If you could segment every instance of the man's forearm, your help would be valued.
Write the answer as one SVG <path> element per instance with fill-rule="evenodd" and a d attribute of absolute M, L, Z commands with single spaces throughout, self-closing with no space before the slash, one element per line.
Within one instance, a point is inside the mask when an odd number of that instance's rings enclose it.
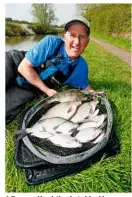
<path fill-rule="evenodd" d="M 49 89 L 40 78 L 39 76 L 33 68 L 31 64 L 29 63 L 28 62 L 25 58 L 20 64 L 18 68 L 18 73 L 19 71 L 21 75 L 28 80 L 30 84 L 31 84 L 42 91 L 43 92 L 47 94 L 48 94 L 48 91 Z"/>

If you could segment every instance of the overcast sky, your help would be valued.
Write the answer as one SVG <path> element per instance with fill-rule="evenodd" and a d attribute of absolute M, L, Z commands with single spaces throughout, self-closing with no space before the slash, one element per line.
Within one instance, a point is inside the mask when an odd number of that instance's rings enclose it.
<path fill-rule="evenodd" d="M 31 4 L 15 4 L 11 3 L 13 4 L 5 4 L 5 17 L 11 17 L 13 19 L 19 20 L 23 20 L 27 21 L 32 22 L 33 18 L 31 14 Z M 54 4 L 55 6 L 55 10 L 56 8 L 55 14 L 58 19 L 58 25 L 63 24 L 73 16 L 76 14 L 76 7 L 75 5 L 77 4 Z"/>

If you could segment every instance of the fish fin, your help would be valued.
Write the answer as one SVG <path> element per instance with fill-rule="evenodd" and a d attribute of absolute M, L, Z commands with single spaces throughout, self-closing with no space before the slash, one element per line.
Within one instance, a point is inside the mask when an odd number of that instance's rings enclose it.
<path fill-rule="evenodd" d="M 43 131 L 41 132 L 47 132 L 46 128 L 43 126 Z"/>
<path fill-rule="evenodd" d="M 60 134 L 61 132 L 60 131 L 56 131 L 56 134 Z"/>
<path fill-rule="evenodd" d="M 74 137 L 78 134 L 79 130 L 75 130 L 71 135 L 71 137 Z"/>
<path fill-rule="evenodd" d="M 102 129 L 106 126 L 107 122 L 106 120 L 99 128 Z"/>
<path fill-rule="evenodd" d="M 71 106 L 67 111 L 67 113 L 70 113 L 71 112 L 73 107 Z"/>
<path fill-rule="evenodd" d="M 46 128 L 43 126 L 42 129 L 43 130 L 39 132 L 47 132 Z"/>
<path fill-rule="evenodd" d="M 56 125 L 58 126 L 53 127 L 53 130 L 55 130 L 61 125 Z"/>
<path fill-rule="evenodd" d="M 23 134 L 19 134 L 21 135 L 17 136 L 16 141 L 19 141 L 24 138 L 27 134 L 27 133 Z"/>
<path fill-rule="evenodd" d="M 68 121 L 68 120 L 65 119 L 65 121 L 58 125 L 54 127 L 53 126 L 53 130 L 55 130 L 60 126 L 64 124 L 64 123 Z M 69 117 L 69 119 L 70 119 L 70 118 Z"/>
<path fill-rule="evenodd" d="M 76 132 L 76 129 L 74 128 L 68 131 L 68 132 L 72 134 L 75 130 Z"/>
<path fill-rule="evenodd" d="M 87 116 L 83 119 L 86 120 L 90 119 L 89 118 L 89 116 Z"/>

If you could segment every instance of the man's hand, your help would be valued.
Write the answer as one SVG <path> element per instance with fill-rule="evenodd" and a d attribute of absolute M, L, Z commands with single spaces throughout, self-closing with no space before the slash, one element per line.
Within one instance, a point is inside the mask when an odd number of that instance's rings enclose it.
<path fill-rule="evenodd" d="M 48 96 L 52 96 L 58 92 L 53 89 L 48 89 L 46 92 L 46 93 Z"/>
<path fill-rule="evenodd" d="M 95 92 L 95 91 L 91 86 L 89 83 L 88 87 L 87 87 L 84 89 L 82 90 L 90 92 Z"/>

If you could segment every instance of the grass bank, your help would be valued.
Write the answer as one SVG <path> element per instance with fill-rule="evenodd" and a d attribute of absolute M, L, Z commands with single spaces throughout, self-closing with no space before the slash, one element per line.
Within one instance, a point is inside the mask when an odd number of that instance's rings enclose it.
<path fill-rule="evenodd" d="M 26 24 L 22 23 L 10 22 L 6 22 L 5 27 L 6 27 L 5 29 L 5 33 L 7 37 L 20 36 L 24 36 L 36 34 L 57 34 L 58 32 L 59 31 L 57 27 L 50 27 L 49 29 L 45 30 L 36 23 Z"/>
<path fill-rule="evenodd" d="M 128 51 L 131 51 L 131 39 L 121 38 L 121 37 L 109 35 L 101 34 L 93 32 L 92 31 L 91 36 L 92 36 L 98 39 L 105 41 L 118 47 L 124 49 Z"/>
<path fill-rule="evenodd" d="M 131 148 L 130 144 L 131 134 L 130 130 L 131 126 L 130 121 L 131 110 L 130 101 L 131 88 L 130 81 L 130 68 L 127 64 L 123 62 L 117 57 L 109 53 L 93 42 L 91 41 L 88 47 L 83 54 L 85 58 L 89 64 L 89 79 L 91 84 L 94 88 L 98 90 L 105 91 L 110 102 L 112 108 L 114 121 L 113 124 L 113 128 L 119 140 L 121 150 L 119 154 L 113 157 L 110 157 L 106 159 L 104 157 L 98 162 L 97 162 L 90 167 L 75 175 L 62 178 L 48 182 L 48 183 L 35 186 L 28 186 L 25 181 L 23 170 L 16 168 L 14 159 L 15 149 L 15 139 L 13 133 L 14 130 L 18 129 L 20 116 L 17 117 L 11 124 L 6 127 L 6 148 L 5 152 L 6 156 L 6 192 L 44 192 L 42 193 L 51 192 L 100 192 L 121 192 L 131 192 Z"/>

